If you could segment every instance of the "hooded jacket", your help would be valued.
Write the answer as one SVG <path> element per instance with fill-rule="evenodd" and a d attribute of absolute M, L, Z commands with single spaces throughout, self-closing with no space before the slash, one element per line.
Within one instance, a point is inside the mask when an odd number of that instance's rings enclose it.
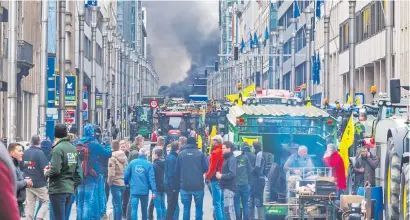
<path fill-rule="evenodd" d="M 153 161 L 153 165 L 155 174 L 155 179 L 157 192 L 164 192 L 165 190 L 164 183 L 165 161 L 160 159 L 156 159 Z"/>
<path fill-rule="evenodd" d="M 51 158 L 52 142 L 49 140 L 43 140 L 41 143 L 40 147 L 42 151 L 43 151 L 45 155 L 49 162 L 50 160 L 51 162 Z"/>
<path fill-rule="evenodd" d="M 124 171 L 128 164 L 128 161 L 126 156 L 124 152 L 120 150 L 112 152 L 112 156 L 109 160 L 108 165 L 108 172 L 107 183 L 110 185 L 121 186 L 125 186 L 124 181 Z"/>
<path fill-rule="evenodd" d="M 47 184 L 46 179 L 44 176 L 44 168 L 48 165 L 49 161 L 46 157 L 43 151 L 37 146 L 31 146 L 30 148 L 25 151 L 23 156 L 24 166 L 24 177 L 29 177 L 32 179 L 33 183 L 33 188 L 38 188 L 45 187 Z"/>
<path fill-rule="evenodd" d="M 208 171 L 205 176 L 206 179 L 210 179 L 212 181 L 217 181 L 215 174 L 217 172 L 222 172 L 222 168 L 224 161 L 224 159 L 222 151 L 222 145 L 218 144 L 219 145 L 215 145 L 210 157 L 210 162 Z"/>
<path fill-rule="evenodd" d="M 150 189 L 154 195 L 156 192 L 156 188 L 155 175 L 153 166 L 147 159 L 145 155 L 141 155 L 136 159 L 131 161 L 126 168 L 124 174 L 124 181 L 126 185 L 130 184 L 130 195 L 148 195 Z"/>
<path fill-rule="evenodd" d="M 187 191 L 200 191 L 204 190 L 204 175 L 208 169 L 208 164 L 205 156 L 202 152 L 198 150 L 197 146 L 192 144 L 187 144 L 184 150 L 179 153 L 176 167 L 177 175 L 176 175 L 181 181 L 181 189 Z"/>
<path fill-rule="evenodd" d="M 179 190 L 180 186 L 180 182 L 179 180 L 176 176 L 176 165 L 178 157 L 178 156 L 177 152 L 176 152 L 171 149 L 170 153 L 166 156 L 165 161 L 165 175 L 164 184 L 165 190 Z"/>
<path fill-rule="evenodd" d="M 245 153 L 246 152 L 241 152 L 241 154 L 236 157 L 237 165 L 237 185 L 248 185 L 251 183 L 252 167 L 250 162 L 248 158 Z"/>
<path fill-rule="evenodd" d="M 130 152 L 128 156 L 128 163 L 129 163 L 133 160 L 138 158 L 139 156 L 139 150 L 137 146 L 138 145 L 132 144 L 130 150 Z"/>
<path fill-rule="evenodd" d="M 84 135 L 78 142 L 78 144 L 82 144 L 83 145 L 87 144 L 88 145 L 89 153 L 89 160 L 88 167 L 93 169 L 98 175 L 102 174 L 101 167 L 99 159 L 104 157 L 108 158 L 112 156 L 112 154 L 111 149 L 109 145 L 107 145 L 103 147 L 97 140 L 95 136 L 93 124 L 87 124 L 84 128 Z M 98 178 L 99 177 L 95 177 L 92 175 L 86 175 L 88 176 L 84 177 L 83 183 L 96 182 L 97 182 Z"/>
<path fill-rule="evenodd" d="M 345 169 L 343 160 L 339 154 L 338 152 L 333 152 L 330 156 L 323 159 L 325 164 L 326 164 L 333 169 L 333 175 L 336 180 L 337 189 L 342 190 L 346 189 L 346 184 L 347 186 L 346 180 Z"/>
<path fill-rule="evenodd" d="M 224 154 L 225 161 L 222 167 L 222 175 L 220 181 L 220 188 L 223 189 L 227 189 L 233 192 L 235 192 L 237 187 L 237 162 L 235 157 L 234 157 L 232 151 L 228 153 Z"/>

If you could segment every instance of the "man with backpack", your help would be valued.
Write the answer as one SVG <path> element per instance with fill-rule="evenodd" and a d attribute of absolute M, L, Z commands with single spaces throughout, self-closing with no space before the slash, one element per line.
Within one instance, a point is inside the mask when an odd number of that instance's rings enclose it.
<path fill-rule="evenodd" d="M 252 170 L 252 166 L 248 157 L 244 149 L 240 149 L 242 150 L 238 156 L 236 156 L 237 166 L 237 189 L 235 193 L 234 202 L 236 218 L 238 220 L 242 217 L 245 219 L 249 216 L 249 207 L 248 203 L 249 197 L 249 189 L 251 181 Z M 243 142 L 247 145 L 242 144 L 241 146 L 245 146 L 249 147 L 246 142 Z M 242 203 L 242 212 L 240 207 Z M 243 215 L 240 213 L 243 212 Z"/>
<path fill-rule="evenodd" d="M 84 127 L 84 135 L 78 142 L 77 147 L 76 145 L 78 155 L 82 166 L 83 176 L 83 183 L 78 187 L 77 210 L 77 218 L 82 219 L 97 219 L 101 218 L 105 215 L 106 205 L 106 197 L 104 189 L 104 179 L 100 169 L 99 158 L 102 157 L 111 157 L 112 155 L 111 149 L 109 145 L 103 147 L 98 139 L 99 135 L 96 131 L 96 127 L 91 124 L 86 124 Z"/>

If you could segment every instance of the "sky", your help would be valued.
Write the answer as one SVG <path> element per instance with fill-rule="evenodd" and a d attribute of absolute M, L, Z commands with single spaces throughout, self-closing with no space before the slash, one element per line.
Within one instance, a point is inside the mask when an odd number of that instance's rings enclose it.
<path fill-rule="evenodd" d="M 174 82 L 182 81 L 188 75 L 195 71 L 196 68 L 207 65 L 212 65 L 217 58 L 219 41 L 218 12 L 218 1 L 207 0 L 197 1 L 161 1 L 147 0 L 142 3 L 143 7 L 147 7 L 147 43 L 151 45 L 152 54 L 155 60 L 155 68 L 160 77 L 160 85 L 169 85 Z"/>

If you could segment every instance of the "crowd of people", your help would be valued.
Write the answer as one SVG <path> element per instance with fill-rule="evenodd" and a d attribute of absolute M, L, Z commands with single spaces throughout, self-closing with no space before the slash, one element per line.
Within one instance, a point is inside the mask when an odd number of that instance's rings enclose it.
<path fill-rule="evenodd" d="M 74 141 L 68 137 L 66 124 L 56 124 L 54 142 L 42 140 L 36 135 L 31 138 L 31 146 L 27 149 L 17 143 L 10 143 L 7 148 L 0 146 L 0 186 L 2 198 L 0 202 L 0 219 L 43 219 L 49 214 L 52 220 L 69 220 L 73 203 L 76 203 L 76 218 L 82 220 L 103 218 L 107 213 L 107 201 L 111 195 L 113 210 L 113 216 L 115 220 L 127 219 L 136 220 L 140 212 L 142 219 L 154 219 L 154 209 L 158 220 L 173 220 L 180 219 L 179 200 L 182 204 L 183 214 L 181 219 L 190 220 L 192 198 L 195 203 L 195 219 L 203 219 L 204 188 L 207 186 L 212 196 L 213 218 L 217 220 L 246 219 L 254 219 L 255 209 L 259 220 L 264 219 L 264 191 L 269 169 L 275 169 L 268 167 L 260 142 L 253 142 L 252 146 L 245 142 L 238 146 L 216 134 L 211 140 L 211 152 L 209 158 L 200 150 L 194 137 L 182 137 L 164 147 L 165 137 L 158 137 L 156 146 L 152 149 L 144 147 L 144 137 L 136 136 L 134 143 L 129 144 L 127 140 L 116 140 L 110 141 L 102 137 L 100 129 L 92 124 L 85 124 L 83 137 Z M 378 165 L 378 159 L 369 152 L 367 148 L 362 148 L 359 153 L 353 170 L 357 173 L 357 185 L 366 182 L 374 183 L 374 170 Z M 343 161 L 334 144 L 329 144 L 323 159 L 324 163 L 334 170 L 333 174 L 337 181 L 337 188 L 341 194 L 346 188 L 346 180 Z M 305 146 L 300 146 L 298 152 L 288 158 L 282 169 L 296 175 L 301 174 L 302 170 L 314 166 Z"/>

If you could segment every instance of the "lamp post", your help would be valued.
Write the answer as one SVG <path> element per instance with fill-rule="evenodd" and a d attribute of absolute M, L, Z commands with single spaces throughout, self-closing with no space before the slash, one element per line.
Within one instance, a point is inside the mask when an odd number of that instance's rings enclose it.
<path fill-rule="evenodd" d="M 60 9 L 59 18 L 59 46 L 60 44 L 59 53 L 59 57 L 60 61 L 59 66 L 59 86 L 60 84 L 59 93 L 59 115 L 60 123 L 64 123 L 65 121 L 65 18 L 66 2 L 64 1 L 58 1 L 59 3 L 59 11 Z"/>
<path fill-rule="evenodd" d="M 272 57 L 272 67 L 269 68 L 272 68 L 272 74 L 271 78 L 272 82 L 272 89 L 276 89 L 277 87 L 277 81 L 276 83 L 277 77 L 277 70 L 276 65 L 277 67 L 276 61 L 277 47 L 277 43 L 278 31 L 275 31 L 271 32 L 271 43 L 272 53 L 276 56 Z"/>
<path fill-rule="evenodd" d="M 115 51 L 115 58 L 114 56 L 115 64 L 114 70 L 115 72 L 114 77 L 115 82 L 114 91 L 114 121 L 117 128 L 120 126 L 118 121 L 119 117 L 118 113 L 119 113 L 120 88 L 120 39 L 118 31 L 114 33 Z"/>
<path fill-rule="evenodd" d="M 16 142 L 16 129 L 17 119 L 16 115 L 17 109 L 17 63 L 16 59 L 17 57 L 17 41 L 16 43 L 17 37 L 17 1 L 9 1 L 9 7 L 10 19 L 8 27 L 9 29 L 8 38 L 9 36 L 8 55 L 8 79 L 7 102 L 7 138 L 9 143 Z"/>
<path fill-rule="evenodd" d="M 308 7 L 306 8 L 305 8 L 304 12 L 306 16 L 306 43 L 307 47 L 306 54 L 306 62 L 307 64 L 306 69 L 307 81 L 305 82 L 307 87 L 306 92 L 307 90 L 307 96 L 310 96 L 312 93 L 312 85 L 311 66 L 311 16 L 313 12 L 312 8 Z"/>
<path fill-rule="evenodd" d="M 92 124 L 95 124 L 96 120 L 96 45 L 96 36 L 97 22 L 98 16 L 99 6 L 92 6 L 91 9 L 92 13 L 91 30 L 91 34 L 92 42 L 91 40 L 92 46 L 92 59 L 91 80 L 91 111 L 90 120 Z"/>
<path fill-rule="evenodd" d="M 107 59 L 108 55 L 107 50 L 108 32 L 108 28 L 109 18 L 103 18 L 102 21 L 103 41 L 103 48 L 102 54 L 103 54 L 102 83 L 102 129 L 104 134 L 107 127 L 106 123 L 107 117 L 106 119 L 107 105 L 106 101 L 107 89 L 107 79 L 106 79 L 109 72 L 108 69 L 108 61 Z"/>
<path fill-rule="evenodd" d="M 114 98 L 112 89 L 113 87 L 112 80 L 113 82 L 113 74 L 115 74 L 114 65 L 115 61 L 116 63 L 115 57 L 116 59 L 114 52 L 113 54 L 114 40 L 114 33 L 115 27 L 111 23 L 108 27 L 108 54 L 107 58 L 108 68 L 108 102 L 107 111 L 110 112 L 110 116 L 108 119 L 108 132 L 111 136 L 112 132 L 112 125 L 113 117 L 114 113 L 112 108 L 115 98 Z"/>
<path fill-rule="evenodd" d="M 349 92 L 350 98 L 352 101 L 351 105 L 355 103 L 355 79 L 354 81 L 355 75 L 355 38 L 354 40 L 355 34 L 355 14 L 356 0 L 349 0 L 349 83 Z M 386 61 L 386 65 L 387 67 L 387 63 Z"/>
<path fill-rule="evenodd" d="M 77 111 L 78 117 L 77 115 L 78 121 L 78 134 L 83 137 L 83 116 L 84 108 L 83 104 L 84 76 L 84 43 L 85 45 L 84 38 L 84 19 L 85 15 L 84 8 L 84 4 L 78 1 L 79 2 L 76 2 L 78 10 L 79 22 L 79 53 L 78 60 L 79 58 L 78 64 L 79 62 L 78 83 L 78 94 Z"/>
<path fill-rule="evenodd" d="M 278 28 L 279 34 L 279 89 L 283 90 L 283 46 L 284 42 L 283 37 L 284 28 L 283 26 L 279 26 Z"/>
<path fill-rule="evenodd" d="M 41 1 L 42 12 L 41 10 L 42 15 L 41 36 L 41 52 L 40 75 L 40 106 L 39 104 L 40 110 L 40 134 L 42 138 L 46 138 L 46 109 L 47 105 L 46 101 L 47 95 L 47 55 L 48 57 L 47 50 L 48 20 L 48 1 Z"/>
<path fill-rule="evenodd" d="M 297 20 L 296 18 L 291 18 L 290 21 L 291 25 L 293 30 L 291 40 L 291 67 L 290 86 L 290 91 L 294 91 L 296 82 L 295 63 L 295 40 L 296 34 L 295 32 Z"/>

